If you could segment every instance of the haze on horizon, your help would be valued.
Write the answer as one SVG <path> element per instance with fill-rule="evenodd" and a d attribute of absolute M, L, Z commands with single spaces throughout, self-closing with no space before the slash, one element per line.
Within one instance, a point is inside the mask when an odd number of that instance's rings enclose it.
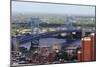
<path fill-rule="evenodd" d="M 78 5 L 70 5 L 58 4 L 42 3 L 28 2 L 13 1 L 12 2 L 12 14 L 19 14 L 17 13 L 22 14 L 56 14 L 71 15 L 75 15 L 90 16 L 95 16 L 95 6 L 88 6 L 80 5 L 82 6 Z"/>

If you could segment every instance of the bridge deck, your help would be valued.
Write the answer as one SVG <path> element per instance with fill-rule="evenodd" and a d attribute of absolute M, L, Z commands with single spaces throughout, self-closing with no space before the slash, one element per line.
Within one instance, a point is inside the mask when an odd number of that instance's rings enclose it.
<path fill-rule="evenodd" d="M 26 43 L 30 41 L 36 40 L 42 38 L 48 37 L 58 34 L 64 33 L 68 32 L 66 33 L 71 32 L 82 32 L 79 30 L 63 30 L 59 31 L 53 31 L 44 33 L 33 35 L 33 34 L 25 36 L 20 36 L 16 37 L 19 42 L 19 43 L 23 44 L 21 43 Z"/>

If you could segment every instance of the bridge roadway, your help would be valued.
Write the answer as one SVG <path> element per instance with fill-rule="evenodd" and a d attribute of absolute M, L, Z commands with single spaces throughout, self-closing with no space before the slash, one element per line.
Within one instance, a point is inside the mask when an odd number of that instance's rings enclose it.
<path fill-rule="evenodd" d="M 54 35 L 58 35 L 62 33 L 75 32 L 81 32 L 81 30 L 63 30 L 59 31 L 54 31 L 43 33 L 38 34 L 34 35 L 33 34 L 24 36 L 18 36 L 16 37 L 19 43 L 22 44 L 32 41 L 39 40 L 41 38 L 45 38 L 52 37 Z"/>

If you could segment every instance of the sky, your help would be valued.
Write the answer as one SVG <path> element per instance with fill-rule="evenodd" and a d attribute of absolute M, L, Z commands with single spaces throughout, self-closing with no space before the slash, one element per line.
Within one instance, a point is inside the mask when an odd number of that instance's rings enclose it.
<path fill-rule="evenodd" d="M 91 16 L 95 16 L 95 6 L 84 6 L 80 5 L 82 6 L 78 5 L 71 5 L 57 4 L 52 4 L 48 3 L 50 4 L 46 3 L 42 3 L 28 2 L 23 2 L 13 1 L 12 4 L 12 13 L 14 14 L 18 13 L 27 14 L 31 13 L 29 14 L 33 13 L 34 15 L 35 13 L 39 14 L 43 14 L 41 13 L 46 14 L 60 14 L 75 15 L 84 15 Z"/>

